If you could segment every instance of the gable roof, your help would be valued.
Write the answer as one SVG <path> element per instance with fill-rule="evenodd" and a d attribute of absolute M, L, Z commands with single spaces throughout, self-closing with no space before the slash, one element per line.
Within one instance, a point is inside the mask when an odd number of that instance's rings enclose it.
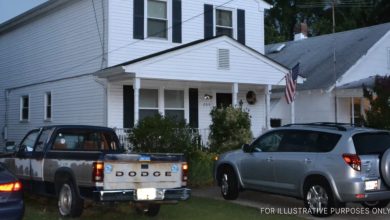
<path fill-rule="evenodd" d="M 275 60 L 271 59 L 263 54 L 262 54 L 254 49 L 246 45 L 242 44 L 235 39 L 231 38 L 227 36 L 222 35 L 220 36 L 215 36 L 211 38 L 197 40 L 175 47 L 171 48 L 151 54 L 138 58 L 115 65 L 110 67 L 106 68 L 107 69 L 113 68 L 121 66 L 125 66 L 136 63 L 156 57 L 173 52 L 186 48 L 197 45 L 219 38 L 224 38 L 228 40 L 230 40 L 261 57 L 266 60 L 275 64 L 275 65 L 279 66 L 283 69 L 288 70 L 288 68 Z"/>
<path fill-rule="evenodd" d="M 301 85 L 297 85 L 299 90 L 321 89 L 330 89 L 335 83 L 335 79 L 339 79 L 344 74 L 377 42 L 390 30 L 390 23 L 386 23 L 379 25 L 331 34 L 308 38 L 303 40 L 267 45 L 265 48 L 267 56 L 291 68 L 299 62 L 300 64 L 300 75 L 306 78 L 305 82 Z M 336 49 L 336 77 L 334 73 L 333 50 L 334 46 Z M 275 52 L 277 48 L 284 44 L 286 46 L 279 52 Z"/>

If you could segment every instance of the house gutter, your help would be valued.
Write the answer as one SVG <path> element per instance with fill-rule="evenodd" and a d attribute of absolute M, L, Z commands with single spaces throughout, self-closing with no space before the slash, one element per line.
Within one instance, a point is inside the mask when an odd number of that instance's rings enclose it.
<path fill-rule="evenodd" d="M 6 89 L 4 92 L 5 100 L 5 107 L 4 120 L 3 133 L 2 131 L 3 140 L 6 142 L 8 139 L 8 113 L 9 97 L 9 90 Z"/>

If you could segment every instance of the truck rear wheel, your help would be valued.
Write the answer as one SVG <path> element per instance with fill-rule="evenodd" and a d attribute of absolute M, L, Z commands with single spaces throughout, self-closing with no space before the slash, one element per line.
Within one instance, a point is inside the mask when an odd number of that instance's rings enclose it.
<path fill-rule="evenodd" d="M 62 183 L 58 195 L 58 207 L 60 215 L 66 217 L 79 217 L 82 213 L 83 211 L 84 201 L 78 194 L 75 188 L 71 182 L 69 181 L 65 181 L 67 182 Z"/>
<path fill-rule="evenodd" d="M 156 216 L 159 212 L 161 204 L 149 203 L 137 203 L 136 205 L 135 203 L 136 212 L 141 215 L 146 215 L 152 217 Z"/>
<path fill-rule="evenodd" d="M 362 202 L 361 204 L 362 206 L 370 209 L 377 208 L 382 208 L 387 207 L 388 203 L 389 205 L 390 200 L 383 200 L 379 201 L 370 201 Z"/>

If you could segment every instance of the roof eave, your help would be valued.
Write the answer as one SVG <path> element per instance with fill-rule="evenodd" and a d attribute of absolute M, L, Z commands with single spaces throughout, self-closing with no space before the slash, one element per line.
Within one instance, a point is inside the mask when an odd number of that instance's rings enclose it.
<path fill-rule="evenodd" d="M 16 26 L 32 19 L 40 15 L 41 14 L 51 10 L 67 2 L 72 1 L 70 0 L 48 0 L 48 1 L 37 6 L 15 17 L 0 24 L 0 34 L 6 32 Z"/>

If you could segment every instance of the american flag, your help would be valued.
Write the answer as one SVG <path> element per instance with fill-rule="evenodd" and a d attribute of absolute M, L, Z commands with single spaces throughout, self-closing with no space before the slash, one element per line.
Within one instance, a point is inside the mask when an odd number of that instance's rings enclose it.
<path fill-rule="evenodd" d="M 286 82 L 285 95 L 287 103 L 289 104 L 293 102 L 295 98 L 296 88 L 297 79 L 299 71 L 299 63 L 298 63 L 292 68 L 291 72 L 287 73 L 286 76 Z"/>

